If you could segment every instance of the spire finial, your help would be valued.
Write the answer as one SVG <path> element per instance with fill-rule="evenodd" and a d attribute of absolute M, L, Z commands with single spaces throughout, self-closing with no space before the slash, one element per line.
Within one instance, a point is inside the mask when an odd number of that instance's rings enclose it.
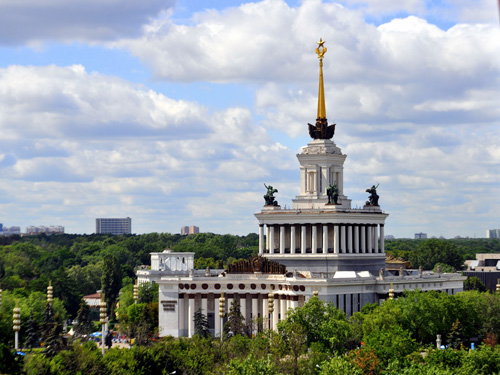
<path fill-rule="evenodd" d="M 318 104 L 317 119 L 326 119 L 326 114 L 325 97 L 324 93 L 323 74 L 322 70 L 324 54 L 326 53 L 327 49 L 324 45 L 325 41 L 324 42 L 321 37 L 319 42 L 317 42 L 318 46 L 315 50 L 317 54 L 320 61 L 319 89 L 318 98 Z"/>
<path fill-rule="evenodd" d="M 320 61 L 319 87 L 318 102 L 317 116 L 315 125 L 308 124 L 310 136 L 314 139 L 330 139 L 333 137 L 335 130 L 335 124 L 329 125 L 328 124 L 326 116 L 326 110 L 324 89 L 323 76 L 323 70 L 322 72 L 324 54 L 326 53 L 327 49 L 324 45 L 325 41 L 320 38 L 320 42 L 317 42 L 318 46 L 315 50 L 317 54 Z"/>

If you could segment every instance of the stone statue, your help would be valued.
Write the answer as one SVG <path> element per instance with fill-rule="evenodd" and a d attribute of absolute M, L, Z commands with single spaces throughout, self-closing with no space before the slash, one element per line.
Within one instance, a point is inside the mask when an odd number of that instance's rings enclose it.
<path fill-rule="evenodd" d="M 379 184 L 376 186 L 374 185 L 370 188 L 366 189 L 366 192 L 370 194 L 370 195 L 367 202 L 366 200 L 366 205 L 379 206 L 378 202 L 379 198 L 379 196 L 377 193 L 376 189 L 378 188 Z"/>
<path fill-rule="evenodd" d="M 279 190 L 275 189 L 270 185 L 268 186 L 264 183 L 265 188 L 266 186 L 267 192 L 264 196 L 266 206 L 278 206 L 278 202 L 275 200 L 274 193 L 277 193 L 278 191 Z"/>
<path fill-rule="evenodd" d="M 379 280 L 384 280 L 384 270 L 385 269 L 381 268 L 379 270 Z"/>
<path fill-rule="evenodd" d="M 334 185 L 329 185 L 327 188 L 328 204 L 338 204 L 338 198 L 339 196 L 338 192 L 338 188 L 336 184 L 332 184 Z"/>

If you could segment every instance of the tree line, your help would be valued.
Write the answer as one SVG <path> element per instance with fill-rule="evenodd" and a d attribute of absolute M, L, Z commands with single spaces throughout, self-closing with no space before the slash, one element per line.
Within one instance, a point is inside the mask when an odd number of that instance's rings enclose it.
<path fill-rule="evenodd" d="M 82 297 L 102 289 L 107 294 L 108 308 L 111 310 L 121 288 L 132 284 L 135 277 L 135 271 L 139 265 L 150 265 L 150 252 L 162 252 L 166 247 L 176 251 L 196 253 L 195 268 L 223 268 L 232 261 L 249 257 L 257 252 L 258 237 L 255 233 L 246 236 L 224 235 L 206 233 L 184 236 L 166 233 L 151 233 L 142 235 L 130 235 L 118 236 L 97 234 L 91 235 L 44 235 L 20 237 L 18 236 L 0 237 L 0 289 L 8 290 L 20 297 L 27 297 L 34 292 L 45 293 L 50 280 L 52 281 L 55 296 L 62 302 L 69 318 L 75 318 Z"/>
<path fill-rule="evenodd" d="M 440 292 L 412 291 L 378 305 L 368 305 L 349 318 L 332 304 L 313 297 L 301 307 L 288 311 L 287 318 L 279 322 L 277 331 L 265 330 L 266 322 L 260 318 L 248 324 L 243 320 L 237 302 L 233 302 L 222 339 L 211 337 L 204 328 L 206 318 L 201 310 L 195 319 L 196 334 L 191 338 L 178 338 L 167 337 L 157 340 L 146 340 L 130 349 L 111 348 L 103 358 L 96 344 L 77 337 L 55 353 L 28 352 L 23 358 L 5 350 L 5 346 L 0 343 L 0 372 L 15 374 L 88 374 L 202 374 L 211 375 L 228 374 L 232 375 L 329 374 L 423 374 L 444 375 L 448 374 L 469 375 L 495 374 L 500 372 L 500 347 L 496 344 L 500 333 L 500 295 L 471 291 L 450 295 Z M 435 347 L 439 335 L 443 350 Z"/>

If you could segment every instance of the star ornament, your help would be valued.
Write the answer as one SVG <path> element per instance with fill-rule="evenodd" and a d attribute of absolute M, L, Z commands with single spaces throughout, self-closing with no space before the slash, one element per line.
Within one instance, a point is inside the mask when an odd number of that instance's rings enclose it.
<path fill-rule="evenodd" d="M 318 46 L 315 51 L 317 54 L 319 59 L 322 60 L 328 48 L 324 47 L 325 40 L 324 42 L 320 37 L 320 41 L 316 43 L 318 44 Z"/>

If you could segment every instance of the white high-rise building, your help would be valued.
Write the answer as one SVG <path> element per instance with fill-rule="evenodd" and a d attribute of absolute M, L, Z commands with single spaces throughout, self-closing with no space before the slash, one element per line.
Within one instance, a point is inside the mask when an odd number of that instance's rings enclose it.
<path fill-rule="evenodd" d="M 131 225 L 131 220 L 130 216 L 125 218 L 96 218 L 96 233 L 101 234 L 111 234 L 115 235 L 126 234 L 132 234 Z"/>
<path fill-rule="evenodd" d="M 500 229 L 488 229 L 490 230 L 486 230 L 486 238 L 500 238 Z"/>

